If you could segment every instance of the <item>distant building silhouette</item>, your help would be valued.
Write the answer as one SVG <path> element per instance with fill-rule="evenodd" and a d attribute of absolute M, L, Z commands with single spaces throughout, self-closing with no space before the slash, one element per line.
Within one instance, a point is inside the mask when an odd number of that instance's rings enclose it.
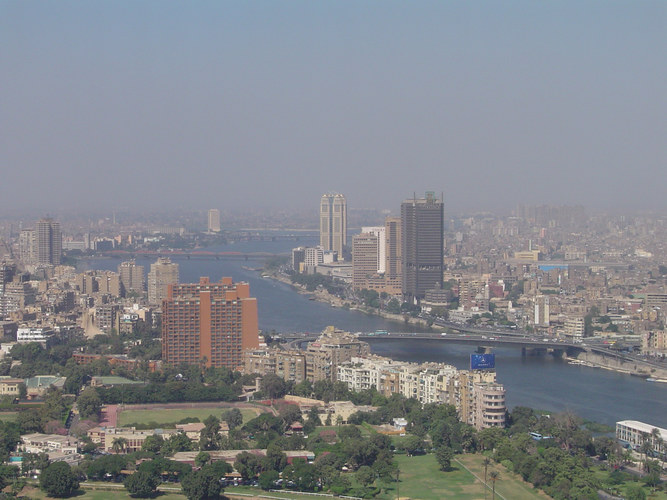
<path fill-rule="evenodd" d="M 338 253 L 340 259 L 343 255 L 343 249 L 347 244 L 347 207 L 345 197 L 341 194 L 324 194 L 321 199 L 320 212 L 320 245 L 325 251 L 332 250 Z"/>
<path fill-rule="evenodd" d="M 118 267 L 118 272 L 124 295 L 130 292 L 143 293 L 145 289 L 144 272 L 144 267 L 136 264 L 134 260 L 122 262 Z"/>
<path fill-rule="evenodd" d="M 62 254 L 62 239 L 60 223 L 50 218 L 46 218 L 38 221 L 36 225 L 35 235 L 36 241 L 36 264 L 60 265 Z"/>
<path fill-rule="evenodd" d="M 162 300 L 167 298 L 167 288 L 169 284 L 177 284 L 179 281 L 179 264 L 171 262 L 170 258 L 158 258 L 156 263 L 151 264 L 151 268 L 148 274 L 148 300 L 150 304 L 161 304 Z"/>
<path fill-rule="evenodd" d="M 220 211 L 217 209 L 210 209 L 208 212 L 208 232 L 220 232 L 221 230 Z"/>

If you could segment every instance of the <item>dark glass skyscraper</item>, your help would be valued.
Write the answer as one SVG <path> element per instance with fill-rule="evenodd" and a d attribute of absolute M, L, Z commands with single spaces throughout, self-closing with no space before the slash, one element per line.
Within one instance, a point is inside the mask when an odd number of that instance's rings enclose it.
<path fill-rule="evenodd" d="M 422 299 L 426 290 L 435 288 L 441 285 L 443 278 L 444 215 L 444 208 L 443 201 L 436 198 L 433 192 L 427 192 L 425 198 L 415 198 L 404 201 L 401 206 L 401 232 L 402 292 L 406 300 Z"/>

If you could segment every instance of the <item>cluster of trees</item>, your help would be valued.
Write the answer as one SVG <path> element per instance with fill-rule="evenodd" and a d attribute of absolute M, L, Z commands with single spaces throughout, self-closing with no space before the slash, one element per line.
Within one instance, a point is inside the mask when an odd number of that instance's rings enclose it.
<path fill-rule="evenodd" d="M 609 476 L 612 485 L 624 482 L 628 478 L 617 468 L 632 459 L 632 453 L 623 449 L 611 438 L 604 436 L 593 439 L 590 431 L 584 428 L 582 420 L 570 413 L 547 416 L 539 414 L 530 408 L 518 407 L 511 412 L 507 429 L 484 429 L 477 434 L 480 449 L 494 450 L 493 458 L 510 470 L 519 474 L 526 480 L 556 499 L 598 499 L 597 490 L 605 486 L 595 473 L 592 456 L 606 461 L 613 471 Z M 654 487 L 660 483 L 659 466 L 651 460 L 645 460 L 646 475 L 643 482 Z M 531 438 L 529 432 L 535 432 L 548 437 L 537 441 Z"/>
<path fill-rule="evenodd" d="M 291 282 L 305 287 L 309 291 L 313 292 L 320 286 L 326 290 L 330 294 L 338 296 L 343 296 L 346 291 L 346 287 L 345 284 L 334 278 L 320 274 L 321 273 L 310 274 L 292 273 L 290 277 Z"/>
<path fill-rule="evenodd" d="M 20 411 L 17 418 L 17 423 L 21 434 L 36 432 L 45 432 L 62 434 L 66 433 L 65 424 L 74 400 L 73 397 L 66 397 L 60 389 L 49 389 L 44 398 L 43 404 L 38 407 L 29 408 Z"/>
<path fill-rule="evenodd" d="M 182 366 L 180 367 L 168 367 L 162 371 L 148 374 L 146 385 L 137 385 L 107 388 L 97 387 L 96 390 L 101 400 L 105 404 L 161 403 L 191 401 L 236 401 L 242 390 L 243 385 L 254 381 L 254 377 L 245 377 L 238 373 L 225 368 L 205 368 L 197 366 Z"/>

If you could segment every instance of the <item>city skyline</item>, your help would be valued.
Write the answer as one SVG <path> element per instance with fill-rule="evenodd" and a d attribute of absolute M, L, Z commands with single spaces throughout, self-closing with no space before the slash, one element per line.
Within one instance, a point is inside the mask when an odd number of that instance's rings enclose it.
<path fill-rule="evenodd" d="M 197 3 L 186 6 L 169 2 L 62 3 L 4 2 L 0 7 L 0 31 L 3 99 L 0 147 L 6 191 L 0 204 L 2 211 L 119 208 L 149 210 L 181 207 L 235 209 L 312 206 L 315 197 L 329 189 L 345 193 L 350 207 L 384 209 L 403 198 L 406 190 L 443 192 L 447 206 L 461 210 L 510 208 L 521 202 L 529 204 L 585 204 L 594 208 L 665 209 L 662 187 L 667 179 L 665 131 L 667 67 L 659 49 L 667 42 L 664 6 L 659 3 L 560 2 L 556 4 L 527 2 L 483 6 L 450 2 L 272 4 Z"/>

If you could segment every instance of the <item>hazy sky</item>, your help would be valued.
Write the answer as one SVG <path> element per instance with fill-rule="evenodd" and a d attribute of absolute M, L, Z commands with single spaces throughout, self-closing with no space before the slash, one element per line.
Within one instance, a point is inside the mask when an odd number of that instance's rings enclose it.
<path fill-rule="evenodd" d="M 75 207 L 154 209 L 172 206 L 204 208 L 317 206 L 321 193 L 338 190 L 347 196 L 349 206 L 397 209 L 404 198 L 429 190 L 444 192 L 446 207 L 459 209 L 512 207 L 517 203 L 583 204 L 592 207 L 667 208 L 667 1 L 612 1 L 300 1 L 8 1 L 0 0 L 0 210 L 40 207 L 52 211 Z"/>

